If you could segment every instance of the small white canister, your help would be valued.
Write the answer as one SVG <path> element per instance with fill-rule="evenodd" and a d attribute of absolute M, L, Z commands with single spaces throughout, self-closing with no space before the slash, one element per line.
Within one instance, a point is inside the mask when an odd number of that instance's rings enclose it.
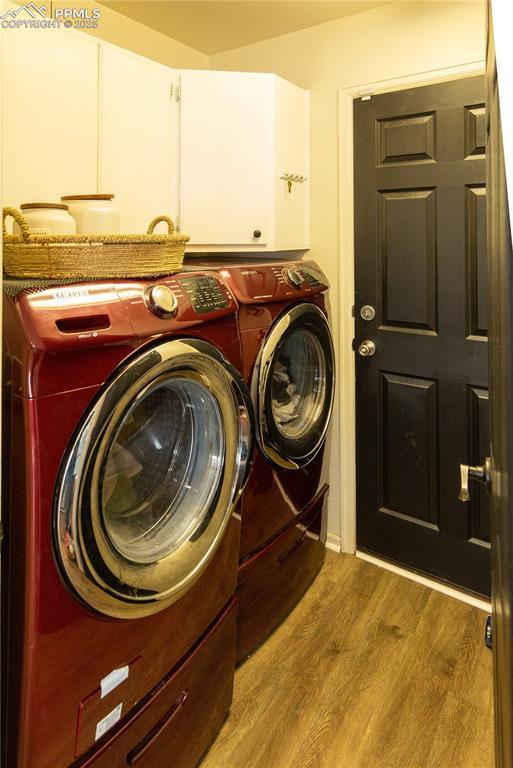
<path fill-rule="evenodd" d="M 120 213 L 113 202 L 114 194 L 93 194 L 91 195 L 80 195 L 64 196 L 60 199 L 69 205 L 69 210 L 76 223 L 77 234 L 114 234 L 120 232 Z"/>
<path fill-rule="evenodd" d="M 19 206 L 23 216 L 32 232 L 36 234 L 76 234 L 76 227 L 75 220 L 69 215 L 69 206 L 64 204 L 52 203 L 24 203 Z M 13 234 L 21 234 L 21 230 L 15 221 L 13 228 Z"/>

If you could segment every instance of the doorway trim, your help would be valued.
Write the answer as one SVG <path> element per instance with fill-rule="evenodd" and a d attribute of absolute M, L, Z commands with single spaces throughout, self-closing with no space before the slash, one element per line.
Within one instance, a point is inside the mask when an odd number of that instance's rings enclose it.
<path fill-rule="evenodd" d="M 338 279 L 340 288 L 339 335 L 340 343 L 338 379 L 340 383 L 339 400 L 339 420 L 338 427 L 340 438 L 341 462 L 340 484 L 341 512 L 339 541 L 332 531 L 329 535 L 327 545 L 330 549 L 355 554 L 356 550 L 356 422 L 355 360 L 352 344 L 354 337 L 354 274 L 355 270 L 353 166 L 354 156 L 353 131 L 353 102 L 355 98 L 441 82 L 485 73 L 485 59 L 450 67 L 419 72 L 392 79 L 359 84 L 338 89 L 339 171 L 339 246 Z"/>

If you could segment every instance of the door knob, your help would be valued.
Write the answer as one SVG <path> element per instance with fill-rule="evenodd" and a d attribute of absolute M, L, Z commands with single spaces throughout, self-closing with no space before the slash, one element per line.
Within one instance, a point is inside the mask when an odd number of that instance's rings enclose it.
<path fill-rule="evenodd" d="M 366 357 L 370 357 L 374 355 L 376 351 L 376 347 L 375 343 L 371 340 L 365 340 L 360 344 L 358 348 L 358 352 L 361 356 Z"/>
<path fill-rule="evenodd" d="M 483 466 L 471 466 L 463 464 L 460 464 L 461 479 L 461 486 L 459 495 L 459 499 L 464 502 L 470 501 L 469 484 L 469 480 L 474 480 L 485 484 L 486 490 L 490 491 L 490 458 L 486 457 Z"/>
<path fill-rule="evenodd" d="M 370 305 L 364 305 L 360 310 L 360 315 L 362 319 L 368 322 L 372 321 L 376 315 L 375 308 Z"/>

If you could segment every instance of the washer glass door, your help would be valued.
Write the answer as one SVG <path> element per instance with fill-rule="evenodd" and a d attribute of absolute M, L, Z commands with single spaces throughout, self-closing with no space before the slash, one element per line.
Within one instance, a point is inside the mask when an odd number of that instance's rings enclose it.
<path fill-rule="evenodd" d="M 64 575 L 81 598 L 95 609 L 112 616 L 137 617 L 164 608 L 189 589 L 210 561 L 219 544 L 247 474 L 250 449 L 250 396 L 238 374 L 212 345 L 196 340 L 176 340 L 158 345 L 131 360 L 100 393 L 84 421 L 64 463 L 56 500 L 55 533 L 57 552 Z"/>
<path fill-rule="evenodd" d="M 259 355 L 253 375 L 252 390 L 257 416 L 257 434 L 261 448 L 268 458 L 282 467 L 294 469 L 309 464 L 323 444 L 331 415 L 334 390 L 334 355 L 331 335 L 325 315 L 316 305 L 306 303 L 294 307 L 279 317 L 271 329 Z"/>
<path fill-rule="evenodd" d="M 199 382 L 187 377 L 170 376 L 152 386 L 141 395 L 122 417 L 106 453 L 102 467 L 101 502 L 103 520 L 110 540 L 119 553 L 133 562 L 150 563 L 172 553 L 205 521 L 219 488 L 224 464 L 223 420 L 220 406 L 214 395 Z"/>

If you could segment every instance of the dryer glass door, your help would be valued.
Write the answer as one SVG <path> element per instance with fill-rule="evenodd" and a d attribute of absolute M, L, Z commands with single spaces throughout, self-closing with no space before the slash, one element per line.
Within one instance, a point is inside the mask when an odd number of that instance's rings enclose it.
<path fill-rule="evenodd" d="M 197 580 L 218 547 L 247 474 L 251 434 L 249 394 L 239 376 L 214 347 L 199 340 L 175 340 L 158 345 L 132 359 L 100 393 L 85 419 L 64 464 L 56 501 L 55 533 L 57 550 L 63 572 L 79 596 L 93 608 L 109 615 L 129 618 L 145 615 L 167 606 L 182 595 Z"/>
<path fill-rule="evenodd" d="M 260 447 L 269 459 L 283 467 L 294 469 L 305 465 L 314 458 L 324 441 L 331 414 L 334 390 L 334 355 L 331 335 L 325 315 L 316 305 L 306 303 L 297 306 L 280 316 L 271 329 L 260 353 L 253 375 L 252 392 L 258 416 L 258 435 Z"/>

